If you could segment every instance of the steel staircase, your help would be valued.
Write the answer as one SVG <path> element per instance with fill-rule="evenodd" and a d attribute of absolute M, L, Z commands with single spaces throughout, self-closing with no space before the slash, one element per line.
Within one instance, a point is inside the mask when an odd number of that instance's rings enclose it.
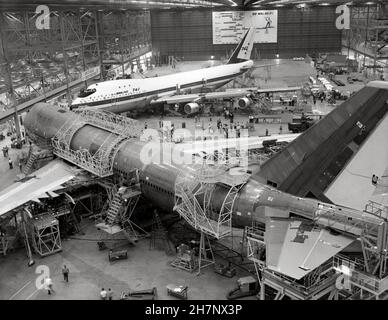
<path fill-rule="evenodd" d="M 31 153 L 29 157 L 26 165 L 23 170 L 23 172 L 25 175 L 29 174 L 37 158 L 37 155 L 35 153 Z"/>
<path fill-rule="evenodd" d="M 113 225 L 117 218 L 122 208 L 123 200 L 120 193 L 118 192 L 116 192 L 111 202 L 107 213 L 106 222 L 109 225 Z"/>

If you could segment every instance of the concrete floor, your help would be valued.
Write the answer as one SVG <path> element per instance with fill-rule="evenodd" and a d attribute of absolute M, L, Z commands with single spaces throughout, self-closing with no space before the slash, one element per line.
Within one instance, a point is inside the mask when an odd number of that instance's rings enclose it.
<path fill-rule="evenodd" d="M 102 287 L 106 289 L 111 288 L 114 292 L 114 299 L 118 299 L 122 291 L 149 289 L 156 286 L 158 293 L 158 299 L 177 299 L 167 295 L 165 286 L 169 284 L 185 285 L 189 287 L 188 293 L 189 299 L 207 300 L 212 299 L 225 299 L 227 292 L 235 287 L 237 278 L 248 274 L 238 270 L 237 277 L 227 278 L 214 273 L 211 267 L 204 269 L 200 276 L 170 266 L 170 262 L 174 260 L 174 256 L 167 256 L 164 251 L 149 249 L 149 239 L 140 240 L 135 247 L 125 247 L 128 251 L 128 260 L 122 260 L 114 262 L 108 262 L 108 250 L 99 251 L 96 242 L 89 239 L 99 239 L 99 235 L 92 223 L 87 224 L 84 230 L 85 236 L 77 236 L 78 240 L 66 240 L 62 242 L 63 250 L 59 253 L 41 259 L 34 254 L 35 266 L 27 267 L 28 260 L 24 250 L 20 250 L 5 257 L 0 257 L 0 299 L 23 300 L 44 300 L 83 299 L 92 300 L 99 299 L 99 293 Z M 39 276 L 36 272 L 37 268 L 42 265 L 49 267 L 55 293 L 48 295 L 46 290 L 36 288 L 36 282 Z M 64 282 L 61 270 L 64 263 L 70 269 L 69 283 Z"/>
<path fill-rule="evenodd" d="M 21 173 L 18 165 L 19 159 L 27 157 L 28 153 L 28 146 L 25 144 L 22 149 L 13 149 L 10 147 L 11 143 L 11 138 L 6 136 L 4 140 L 0 141 L 0 190 L 4 189 L 13 183 L 16 178 L 17 180 L 17 175 Z M 3 155 L 2 149 L 4 146 L 8 146 L 8 151 L 9 157 L 5 158 Z M 9 169 L 8 158 L 11 158 L 13 165 L 13 169 Z"/>
<path fill-rule="evenodd" d="M 83 225 L 85 235 L 77 235 L 78 240 L 72 239 L 62 241 L 63 251 L 43 259 L 34 254 L 35 266 L 27 267 L 28 260 L 24 248 L 11 253 L 5 257 L 0 256 L 0 299 L 25 299 L 32 300 L 51 299 L 55 300 L 64 299 L 98 299 L 101 288 L 112 288 L 117 299 L 122 290 L 136 290 L 157 287 L 158 291 L 158 299 L 175 299 L 166 295 L 166 285 L 170 283 L 189 286 L 189 299 L 225 299 L 226 293 L 236 285 L 236 279 L 248 274 L 238 269 L 237 277 L 231 279 L 223 277 L 214 273 L 211 267 L 204 270 L 203 274 L 199 276 L 171 267 L 169 263 L 175 257 L 167 256 L 163 251 L 149 250 L 149 239 L 140 240 L 135 247 L 128 247 L 128 259 L 112 263 L 108 262 L 107 251 L 98 251 L 96 241 L 99 237 L 98 232 L 90 220 Z M 261 87 L 290 86 L 299 85 L 306 81 L 309 75 L 315 75 L 316 71 L 302 61 L 283 61 L 279 65 L 271 68 L 271 79 L 264 81 L 263 69 L 256 69 L 252 72 L 257 77 L 256 81 Z M 14 162 L 14 169 L 10 170 L 8 166 L 8 159 L 3 157 L 0 152 L 0 191 L 12 184 L 17 175 L 20 171 L 17 165 L 19 155 L 27 150 L 25 146 L 23 150 L 10 149 L 10 156 Z M 46 290 L 38 290 L 35 283 L 39 276 L 36 272 L 36 268 L 41 265 L 48 265 L 53 280 L 55 293 L 51 296 L 47 295 Z M 169 67 L 157 68 L 149 72 L 162 74 L 193 69 L 206 66 L 209 62 L 201 62 L 191 63 L 178 63 L 176 70 Z M 280 124 L 255 124 L 255 131 L 250 135 L 264 135 L 267 128 L 271 134 L 278 134 Z M 194 119 L 171 116 L 163 119 L 172 121 L 176 128 L 181 128 L 181 123 L 185 122 L 187 128 L 193 132 L 195 127 Z M 147 123 L 149 128 L 158 128 L 159 117 L 142 115 L 137 119 Z M 61 268 L 64 263 L 70 268 L 70 283 L 65 283 L 62 278 Z M 217 117 L 213 117 L 212 123 L 208 117 L 201 117 L 206 129 L 211 122 L 215 130 Z M 248 115 L 241 115 L 235 114 L 235 123 L 248 121 Z M 324 112 L 330 108 L 325 104 L 318 102 L 316 108 Z M 6 140 L 0 141 L 0 149 L 6 144 L 10 147 L 10 140 L 8 136 Z M 283 133 L 287 133 L 287 125 L 283 124 Z M 221 118 L 224 123 L 227 121 Z"/>

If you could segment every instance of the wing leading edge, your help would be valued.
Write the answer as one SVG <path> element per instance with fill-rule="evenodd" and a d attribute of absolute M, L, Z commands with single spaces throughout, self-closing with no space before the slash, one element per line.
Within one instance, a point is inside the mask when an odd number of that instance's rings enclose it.
<path fill-rule="evenodd" d="M 57 159 L 44 166 L 33 173 L 33 177 L 25 182 L 17 182 L 0 192 L 0 216 L 4 215 L 9 212 L 30 201 L 34 201 L 39 202 L 39 198 L 55 197 L 56 195 L 55 191 L 63 188 L 62 184 L 74 178 L 77 174 L 77 169 L 65 163 L 61 160 Z"/>

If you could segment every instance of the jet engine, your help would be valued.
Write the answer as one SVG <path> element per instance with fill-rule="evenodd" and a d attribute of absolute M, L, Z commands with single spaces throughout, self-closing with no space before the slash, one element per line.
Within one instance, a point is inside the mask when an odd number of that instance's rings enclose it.
<path fill-rule="evenodd" d="M 246 97 L 243 97 L 238 100 L 238 105 L 240 109 L 244 109 L 251 105 L 252 101 L 250 98 Z"/>
<path fill-rule="evenodd" d="M 192 102 L 188 103 L 184 106 L 184 112 L 187 114 L 192 114 L 196 113 L 200 111 L 200 107 L 198 103 Z"/>

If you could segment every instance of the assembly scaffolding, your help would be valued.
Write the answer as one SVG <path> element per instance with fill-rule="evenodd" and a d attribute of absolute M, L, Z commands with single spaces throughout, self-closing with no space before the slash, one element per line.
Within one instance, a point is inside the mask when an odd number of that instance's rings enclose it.
<path fill-rule="evenodd" d="M 244 174 L 232 176 L 227 169 L 224 164 L 216 165 L 218 164 L 210 165 L 204 160 L 203 164 L 199 164 L 195 165 L 194 176 L 188 176 L 183 172 L 177 177 L 175 185 L 175 209 L 185 221 L 201 233 L 200 242 L 198 264 L 198 274 L 200 274 L 202 268 L 214 264 L 214 255 L 210 243 L 209 236 L 218 240 L 232 234 L 232 214 L 234 202 L 240 189 L 247 181 L 250 175 L 245 173 Z M 218 210 L 212 206 L 212 195 L 217 185 L 223 185 L 228 191 L 221 206 Z"/>
<path fill-rule="evenodd" d="M 247 256 L 255 265 L 256 273 L 261 285 L 260 298 L 265 299 L 267 295 L 266 287 L 276 292 L 275 299 L 281 299 L 285 296 L 291 299 L 319 299 L 323 298 L 332 299 L 388 299 L 388 274 L 387 269 L 388 247 L 388 211 L 386 207 L 370 200 L 362 214 L 355 215 L 351 210 L 336 210 L 335 206 L 321 205 L 313 220 L 322 226 L 332 227 L 354 237 L 354 241 L 359 241 L 363 255 L 357 258 L 348 257 L 344 254 L 338 254 L 310 272 L 299 281 L 268 268 L 266 261 L 265 229 L 261 226 L 254 225 L 245 229 L 245 237 L 247 244 Z"/>
<path fill-rule="evenodd" d="M 53 149 L 53 153 L 62 158 L 100 177 L 106 177 L 113 175 L 113 160 L 120 146 L 125 140 L 140 136 L 141 132 L 140 127 L 135 120 L 121 116 L 106 112 L 88 110 L 84 110 L 79 113 L 77 117 L 68 121 L 60 128 L 55 136 L 52 140 Z M 71 149 L 71 143 L 73 135 L 86 124 L 101 128 L 110 132 L 110 134 L 105 140 L 97 151 L 93 155 L 89 150 L 83 149 L 75 150 Z"/>
<path fill-rule="evenodd" d="M 380 75 L 387 72 L 388 64 L 387 65 L 388 55 L 386 49 L 388 42 L 388 6 L 382 2 L 378 2 L 374 4 L 362 5 L 353 5 L 349 7 L 350 15 L 350 29 L 343 29 L 342 46 L 348 49 L 348 57 L 351 49 L 355 52 L 355 59 L 361 63 L 360 67 L 365 70 L 370 69 L 372 70 L 374 76 Z"/>

